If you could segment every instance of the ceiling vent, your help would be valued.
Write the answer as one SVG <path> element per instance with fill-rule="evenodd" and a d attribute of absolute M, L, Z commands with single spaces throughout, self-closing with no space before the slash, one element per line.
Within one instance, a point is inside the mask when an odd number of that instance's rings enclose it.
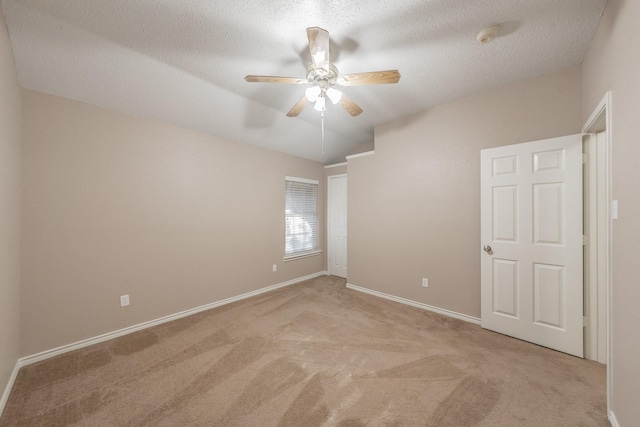
<path fill-rule="evenodd" d="M 485 44 L 489 43 L 495 39 L 498 35 L 500 30 L 500 25 L 494 25 L 489 27 L 482 29 L 477 35 L 476 39 L 481 43 Z"/>

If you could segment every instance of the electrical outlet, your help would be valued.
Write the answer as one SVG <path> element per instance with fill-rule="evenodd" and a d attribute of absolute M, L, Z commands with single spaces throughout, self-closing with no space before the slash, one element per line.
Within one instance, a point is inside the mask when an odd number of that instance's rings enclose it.
<path fill-rule="evenodd" d="M 422 281 L 422 287 L 423 287 L 427 288 L 428 286 L 428 280 L 427 278 L 423 278 Z"/>
<path fill-rule="evenodd" d="M 128 306 L 130 303 L 129 298 L 129 294 L 120 296 L 120 301 L 121 307 Z"/>
<path fill-rule="evenodd" d="M 273 264 L 272 269 L 273 272 L 276 272 L 277 270 L 277 264 Z"/>

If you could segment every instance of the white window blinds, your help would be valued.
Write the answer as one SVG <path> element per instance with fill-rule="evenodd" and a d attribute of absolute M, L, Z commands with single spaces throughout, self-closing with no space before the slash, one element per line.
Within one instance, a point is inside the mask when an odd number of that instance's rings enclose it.
<path fill-rule="evenodd" d="M 286 177 L 285 182 L 285 259 L 295 257 L 302 256 L 318 252 L 318 226 L 317 201 L 318 181 L 292 177 Z"/>

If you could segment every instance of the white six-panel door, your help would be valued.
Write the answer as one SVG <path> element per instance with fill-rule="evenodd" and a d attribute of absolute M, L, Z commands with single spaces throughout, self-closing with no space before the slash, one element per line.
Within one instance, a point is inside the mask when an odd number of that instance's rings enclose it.
<path fill-rule="evenodd" d="M 582 192 L 582 141 L 581 134 L 558 138 L 481 150 L 481 293 L 482 327 L 574 355 L 583 357 L 583 265 Z"/>
<path fill-rule="evenodd" d="M 345 175 L 328 176 L 328 251 L 327 258 L 329 274 L 345 278 L 347 278 L 347 176 Z"/>

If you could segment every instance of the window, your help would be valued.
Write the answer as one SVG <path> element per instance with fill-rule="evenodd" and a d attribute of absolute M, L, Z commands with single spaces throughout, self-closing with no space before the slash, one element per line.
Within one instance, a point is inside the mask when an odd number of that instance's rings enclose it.
<path fill-rule="evenodd" d="M 320 253 L 318 246 L 317 189 L 318 191 L 318 181 L 292 177 L 285 177 L 285 259 L 288 259 Z"/>

